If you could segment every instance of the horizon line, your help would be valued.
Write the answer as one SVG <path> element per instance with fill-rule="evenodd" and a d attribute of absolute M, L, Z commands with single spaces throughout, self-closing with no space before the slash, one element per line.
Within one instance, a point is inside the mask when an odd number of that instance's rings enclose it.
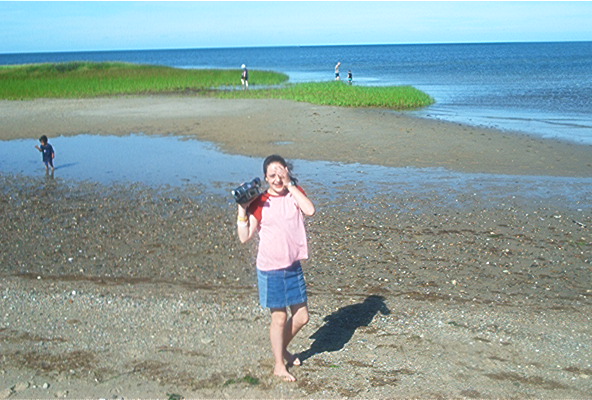
<path fill-rule="evenodd" d="M 141 48 L 101 49 L 71 50 L 59 50 L 6 52 L 0 52 L 0 55 L 35 54 L 66 53 L 120 52 L 137 51 L 181 51 L 188 50 L 241 49 L 276 48 L 294 48 L 317 47 L 346 47 L 369 46 L 394 46 L 449 45 L 464 45 L 487 44 L 527 44 L 560 43 L 581 43 L 592 42 L 592 40 L 535 40 L 531 41 L 517 40 L 515 41 L 490 41 L 468 42 L 442 42 L 402 43 L 369 43 L 347 44 L 316 44 L 294 45 L 264 45 L 242 46 L 224 46 L 216 47 L 212 46 L 200 47 L 181 47 L 159 48 Z"/>

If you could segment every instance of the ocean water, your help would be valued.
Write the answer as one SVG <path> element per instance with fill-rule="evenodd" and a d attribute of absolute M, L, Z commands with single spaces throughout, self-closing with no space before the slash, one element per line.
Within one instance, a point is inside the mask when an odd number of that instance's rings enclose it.
<path fill-rule="evenodd" d="M 555 43 L 521 43 L 323 46 L 202 49 L 14 54 L 0 54 L 0 65 L 47 62 L 61 62 L 82 60 L 97 61 L 119 61 L 163 65 L 184 68 L 216 68 L 239 69 L 244 62 L 250 69 L 272 70 L 287 73 L 291 82 L 318 81 L 333 80 L 336 61 L 341 61 L 341 76 L 346 77 L 348 69 L 352 71 L 355 85 L 375 86 L 384 85 L 412 85 L 430 94 L 436 101 L 435 105 L 411 113 L 420 116 L 526 133 L 588 145 L 592 143 L 592 42 L 559 42 Z"/>

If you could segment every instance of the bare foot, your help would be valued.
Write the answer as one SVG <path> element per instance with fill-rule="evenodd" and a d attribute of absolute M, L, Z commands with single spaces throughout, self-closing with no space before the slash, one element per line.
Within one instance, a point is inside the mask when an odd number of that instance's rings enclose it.
<path fill-rule="evenodd" d="M 274 369 L 274 375 L 279 377 L 283 379 L 284 381 L 289 382 L 295 382 L 296 378 L 288 372 L 288 371 L 283 365 Z"/>
<path fill-rule="evenodd" d="M 284 353 L 284 358 L 286 361 L 288 365 L 288 367 L 293 366 L 301 366 L 301 361 L 297 355 L 296 354 L 292 354 L 286 350 Z"/>

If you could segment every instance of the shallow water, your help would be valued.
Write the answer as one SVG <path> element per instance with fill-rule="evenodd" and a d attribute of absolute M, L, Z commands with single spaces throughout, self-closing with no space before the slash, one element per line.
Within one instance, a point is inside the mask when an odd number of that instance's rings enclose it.
<path fill-rule="evenodd" d="M 359 192 L 364 198 L 379 197 L 381 204 L 394 205 L 399 208 L 412 209 L 414 204 L 397 204 L 398 195 L 415 199 L 419 202 L 428 201 L 444 207 L 468 205 L 479 206 L 509 204 L 520 202 L 530 204 L 542 202 L 577 209 L 592 209 L 592 178 L 575 178 L 470 174 L 432 168 L 396 168 L 354 163 L 342 163 L 319 161 L 293 160 L 295 175 L 300 178 L 303 186 L 313 188 L 315 197 L 330 200 L 336 198 L 336 193 L 347 194 L 354 201 Z M 262 175 L 262 158 L 222 153 L 215 144 L 178 136 L 150 136 L 134 134 L 126 136 L 85 135 L 52 137 L 50 142 L 56 151 L 55 172 L 46 177 L 64 181 L 87 181 L 108 184 L 140 183 L 155 187 L 197 185 L 205 188 L 206 192 L 227 197 L 231 203 L 230 191 L 240 183 Z M 0 141 L 0 173 L 45 177 L 45 170 L 40 153 L 33 147 L 38 143 L 34 140 Z"/>
<path fill-rule="evenodd" d="M 463 110 L 462 114 L 458 112 L 458 107 L 440 103 L 436 104 L 425 109 L 408 113 L 420 117 L 432 118 L 459 123 L 508 131 L 514 130 L 529 134 L 535 132 L 537 136 L 548 139 L 566 140 L 572 142 L 585 145 L 592 144 L 592 124 L 588 117 L 583 117 L 581 113 L 562 112 L 561 114 L 551 115 L 545 112 L 534 110 L 522 110 L 519 114 L 510 112 L 500 107 L 485 107 L 481 108 L 475 107 L 471 109 Z"/>

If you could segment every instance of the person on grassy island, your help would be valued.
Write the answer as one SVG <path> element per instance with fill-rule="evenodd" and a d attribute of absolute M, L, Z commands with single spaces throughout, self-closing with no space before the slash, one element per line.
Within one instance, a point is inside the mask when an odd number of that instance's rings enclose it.
<path fill-rule="evenodd" d="M 248 74 L 248 70 L 245 64 L 242 64 L 241 69 L 242 67 L 241 82 L 242 86 L 244 90 L 248 89 L 249 84 L 248 79 L 249 79 Z"/>
<path fill-rule="evenodd" d="M 339 69 L 341 64 L 341 62 L 338 62 L 335 67 L 335 80 L 340 80 L 340 73 Z"/>
<path fill-rule="evenodd" d="M 34 147 L 42 153 L 42 159 L 46 167 L 46 171 L 49 171 L 50 166 L 53 172 L 55 168 L 53 164 L 53 160 L 55 157 L 55 153 L 52 145 L 48 143 L 48 139 L 46 135 L 42 135 L 39 139 L 41 146 L 36 146 Z"/>
<path fill-rule="evenodd" d="M 308 258 L 308 248 L 303 216 L 312 216 L 316 211 L 313 203 L 291 174 L 291 166 L 280 155 L 270 155 L 264 160 L 263 170 L 269 189 L 247 204 L 238 204 L 237 229 L 239 240 L 244 244 L 258 233 L 260 238 L 256 262 L 260 304 L 271 310 L 270 340 L 275 363 L 274 374 L 289 382 L 297 380 L 287 369 L 292 366 L 299 366 L 301 362 L 297 355 L 288 352 L 287 348 L 294 337 L 309 320 L 306 285 L 300 261 Z M 289 307 L 291 315 L 287 316 Z"/>

